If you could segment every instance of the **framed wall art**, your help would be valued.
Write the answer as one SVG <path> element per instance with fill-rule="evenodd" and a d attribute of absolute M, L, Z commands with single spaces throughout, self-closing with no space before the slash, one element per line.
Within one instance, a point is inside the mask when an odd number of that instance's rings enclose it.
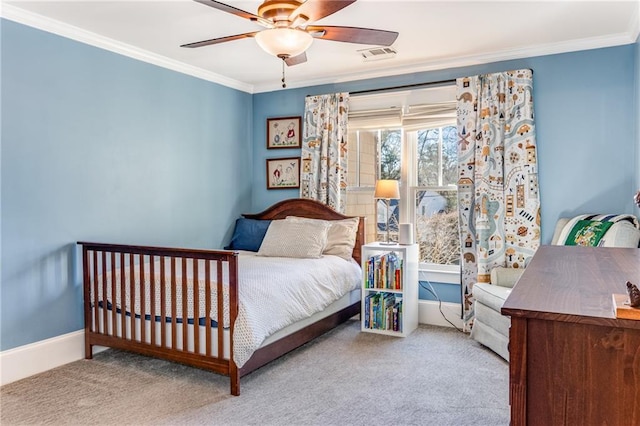
<path fill-rule="evenodd" d="M 297 117 L 292 117 L 270 118 L 267 119 L 267 149 L 292 148 L 301 148 L 301 116 Z"/>
<path fill-rule="evenodd" d="M 292 157 L 290 158 L 274 158 L 266 160 L 266 173 L 267 189 L 283 189 L 300 188 L 300 157 Z"/>

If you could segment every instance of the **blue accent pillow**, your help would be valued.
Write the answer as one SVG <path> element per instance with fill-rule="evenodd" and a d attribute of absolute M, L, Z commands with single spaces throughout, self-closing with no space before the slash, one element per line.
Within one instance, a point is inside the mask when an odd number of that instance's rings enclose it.
<path fill-rule="evenodd" d="M 227 250 L 244 250 L 258 252 L 268 228 L 272 220 L 262 220 L 242 218 L 238 218 L 236 221 L 234 232 L 230 242 L 228 246 L 223 248 Z"/>

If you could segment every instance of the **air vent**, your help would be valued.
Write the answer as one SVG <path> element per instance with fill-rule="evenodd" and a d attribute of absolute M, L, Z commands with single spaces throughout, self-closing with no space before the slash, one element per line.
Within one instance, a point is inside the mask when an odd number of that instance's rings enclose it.
<path fill-rule="evenodd" d="M 397 52 L 391 47 L 377 47 L 368 49 L 358 50 L 358 53 L 362 56 L 364 61 L 373 61 L 391 58 L 395 56 Z"/>

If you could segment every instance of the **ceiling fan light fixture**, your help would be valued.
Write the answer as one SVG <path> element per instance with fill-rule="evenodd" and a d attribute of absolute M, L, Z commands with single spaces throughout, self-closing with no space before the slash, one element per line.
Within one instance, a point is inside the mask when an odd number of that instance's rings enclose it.
<path fill-rule="evenodd" d="M 294 57 L 304 52 L 309 48 L 313 41 L 313 37 L 305 31 L 297 29 L 287 28 L 274 28 L 261 31 L 256 34 L 255 38 L 259 46 L 268 53 L 274 56 L 281 57 Z"/>

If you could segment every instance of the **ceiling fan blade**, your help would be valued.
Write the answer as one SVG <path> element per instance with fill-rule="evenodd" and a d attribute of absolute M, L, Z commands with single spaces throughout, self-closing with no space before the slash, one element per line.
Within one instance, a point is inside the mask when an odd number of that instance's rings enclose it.
<path fill-rule="evenodd" d="M 219 10 L 239 16 L 239 17 L 253 21 L 268 28 L 273 28 L 274 26 L 272 21 L 266 19 L 254 14 L 214 0 L 194 0 L 194 1 Z"/>
<path fill-rule="evenodd" d="M 332 14 L 348 6 L 357 0 L 308 0 L 303 3 L 295 10 L 290 14 L 289 19 L 293 23 L 297 17 L 301 15 L 305 17 L 307 21 L 311 22 L 316 21 Z"/>
<path fill-rule="evenodd" d="M 306 62 L 307 60 L 306 52 L 304 52 L 296 56 L 287 58 L 284 60 L 285 62 L 288 66 L 292 66 Z"/>
<path fill-rule="evenodd" d="M 310 33 L 316 38 L 335 41 L 383 46 L 389 46 L 394 43 L 400 33 L 390 31 L 364 28 L 337 26 L 307 26 L 306 31 Z M 312 33 L 319 33 L 318 35 Z"/>
<path fill-rule="evenodd" d="M 253 32 L 249 33 L 245 33 L 236 35 L 217 38 L 196 42 L 186 44 L 179 46 L 181 47 L 190 48 L 194 48 L 212 45 L 235 40 L 254 37 L 257 32 Z"/>

